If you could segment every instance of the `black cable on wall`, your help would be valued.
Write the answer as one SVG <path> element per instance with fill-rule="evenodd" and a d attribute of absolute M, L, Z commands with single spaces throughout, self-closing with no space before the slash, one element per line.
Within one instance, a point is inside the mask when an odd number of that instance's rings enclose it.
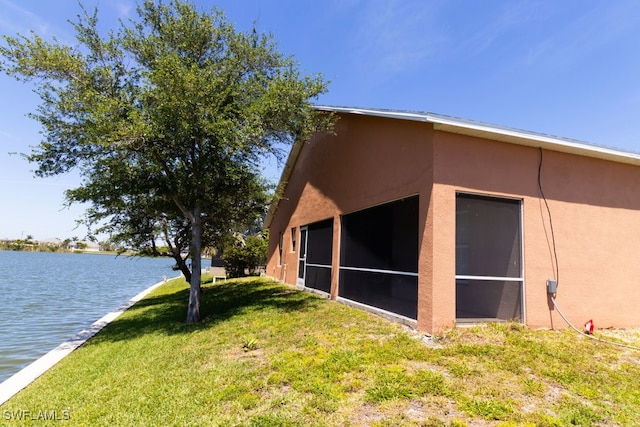
<path fill-rule="evenodd" d="M 542 197 L 548 214 L 551 234 L 552 242 L 552 249 L 555 262 L 555 276 L 556 284 L 559 284 L 559 271 L 558 260 L 554 230 L 551 212 L 549 206 L 547 199 L 544 193 L 541 180 L 541 176 L 543 163 L 543 151 L 542 147 L 539 147 L 540 158 L 539 160 L 538 173 L 537 177 L 538 187 Z"/>
<path fill-rule="evenodd" d="M 556 285 L 559 285 L 559 272 L 557 252 L 552 217 L 548 202 L 544 193 L 541 181 L 541 175 L 543 163 L 543 150 L 541 146 L 539 149 L 540 155 L 540 159 L 538 169 L 538 174 L 537 178 L 538 182 L 538 186 L 546 208 L 548 213 L 552 240 L 552 249 L 555 262 L 555 273 Z M 571 329 L 586 337 L 602 343 L 613 345 L 630 349 L 640 351 L 640 348 L 631 345 L 602 339 L 593 335 L 585 333 L 576 327 L 567 319 L 558 306 L 555 300 L 555 294 L 550 294 L 552 304 L 562 318 Z"/>

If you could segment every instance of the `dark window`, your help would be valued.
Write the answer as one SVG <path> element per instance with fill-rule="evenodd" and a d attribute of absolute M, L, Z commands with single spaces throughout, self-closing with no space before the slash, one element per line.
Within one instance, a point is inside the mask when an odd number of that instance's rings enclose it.
<path fill-rule="evenodd" d="M 291 251 L 294 252 L 296 251 L 297 231 L 297 230 L 294 226 L 292 229 L 291 227 Z"/>
<path fill-rule="evenodd" d="M 342 216 L 340 279 L 339 296 L 415 319 L 417 315 L 418 230 L 418 220 L 419 198 L 415 196 Z"/>
<path fill-rule="evenodd" d="M 463 275 L 505 277 L 521 277 L 520 206 L 520 202 L 515 200 L 480 197 L 473 195 L 458 195 L 456 209 L 456 275 Z"/>
<path fill-rule="evenodd" d="M 517 200 L 505 199 L 465 194 L 458 194 L 456 201 L 456 317 L 461 319 L 470 318 L 507 320 L 521 318 L 522 284 L 521 202 Z"/>

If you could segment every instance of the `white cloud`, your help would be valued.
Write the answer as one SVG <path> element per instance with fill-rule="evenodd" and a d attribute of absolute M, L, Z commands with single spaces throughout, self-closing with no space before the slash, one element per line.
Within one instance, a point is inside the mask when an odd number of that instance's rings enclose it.
<path fill-rule="evenodd" d="M 4 11 L 0 17 L 0 29 L 5 33 L 20 33 L 25 34 L 32 30 L 41 35 L 48 34 L 50 28 L 46 20 L 35 13 L 27 9 L 20 6 L 16 3 L 9 0 L 0 0 L 0 7 Z"/>
<path fill-rule="evenodd" d="M 592 3 L 591 9 L 580 8 L 569 20 L 562 22 L 561 26 L 557 25 L 528 50 L 523 60 L 525 65 L 532 66 L 538 63 L 544 63 L 557 68 L 571 65 L 604 47 L 625 39 L 630 30 L 636 30 L 640 24 L 640 3 L 634 2 L 608 2 L 606 3 Z"/>
<path fill-rule="evenodd" d="M 116 3 L 115 4 L 115 9 L 117 13 L 118 18 L 123 19 L 125 19 L 131 17 L 131 13 L 135 8 L 135 3 L 129 1 L 125 1 L 125 2 L 120 1 Z"/>
<path fill-rule="evenodd" d="M 393 74 L 404 71 L 410 71 L 423 65 L 432 55 L 444 40 L 441 35 L 440 26 L 436 18 L 440 1 L 415 1 L 384 0 L 380 1 L 367 1 L 356 4 L 352 10 L 354 14 L 354 38 L 350 44 L 354 53 L 353 62 L 359 64 L 359 69 L 369 74 L 373 74 L 379 78 L 384 79 Z"/>
<path fill-rule="evenodd" d="M 541 3 L 527 1 L 523 2 L 506 2 L 503 7 L 493 10 L 487 5 L 484 11 L 490 19 L 483 19 L 485 16 L 478 18 L 475 23 L 479 24 L 478 29 L 472 29 L 471 34 L 461 38 L 458 44 L 458 48 L 471 55 L 479 55 L 492 48 L 497 44 L 509 41 L 509 37 L 513 37 L 514 33 L 535 24 L 540 19 L 541 11 Z M 469 20 L 465 22 L 468 26 L 474 20 Z"/>

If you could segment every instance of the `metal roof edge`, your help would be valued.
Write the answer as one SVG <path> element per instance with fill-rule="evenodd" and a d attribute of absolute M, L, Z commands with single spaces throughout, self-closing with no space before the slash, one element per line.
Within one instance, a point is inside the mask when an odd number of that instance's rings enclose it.
<path fill-rule="evenodd" d="M 383 117 L 427 122 L 428 120 L 429 114 L 425 113 L 405 111 L 381 109 L 356 108 L 354 107 L 339 107 L 318 105 L 313 107 L 318 110 L 340 113 L 357 114 L 363 115 Z"/>

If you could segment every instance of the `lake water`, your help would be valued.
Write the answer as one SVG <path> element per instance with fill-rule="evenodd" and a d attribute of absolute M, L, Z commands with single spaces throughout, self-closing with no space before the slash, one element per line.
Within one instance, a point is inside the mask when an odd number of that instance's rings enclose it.
<path fill-rule="evenodd" d="M 133 297 L 147 288 L 161 281 L 164 276 L 170 278 L 178 275 L 171 267 L 176 263 L 171 259 L 131 257 L 100 254 L 85 254 L 0 251 L 0 340 L 0 383 L 18 371 Z"/>

